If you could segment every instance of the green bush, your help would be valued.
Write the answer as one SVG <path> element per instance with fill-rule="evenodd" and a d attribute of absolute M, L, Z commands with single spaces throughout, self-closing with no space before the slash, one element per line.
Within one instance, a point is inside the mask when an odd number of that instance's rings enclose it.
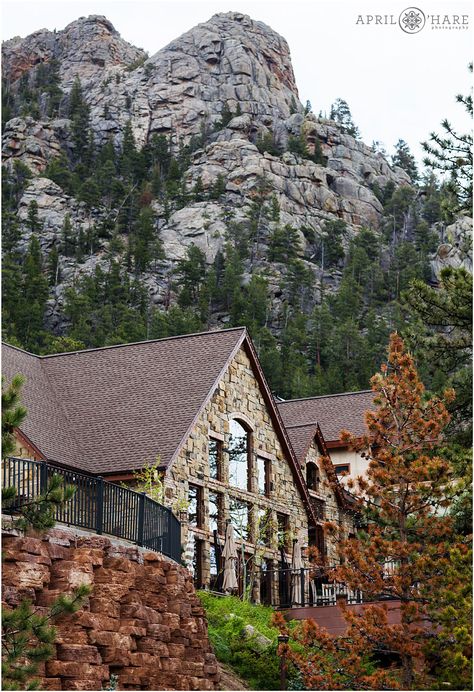
<path fill-rule="evenodd" d="M 279 690 L 279 660 L 277 654 L 277 642 L 278 630 L 270 624 L 274 610 L 270 607 L 243 602 L 234 596 L 218 597 L 214 596 L 201 590 L 198 594 L 206 611 L 209 625 L 209 636 L 218 660 L 229 665 L 252 689 Z M 257 633 L 266 637 L 273 642 L 268 648 L 261 652 L 256 651 L 254 638 L 243 638 L 242 629 L 247 625 L 254 627 Z"/>

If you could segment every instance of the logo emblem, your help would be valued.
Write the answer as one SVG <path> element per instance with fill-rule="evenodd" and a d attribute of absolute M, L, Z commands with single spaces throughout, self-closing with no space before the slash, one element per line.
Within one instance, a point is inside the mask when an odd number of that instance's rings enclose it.
<path fill-rule="evenodd" d="M 410 34 L 415 34 L 422 30 L 426 21 L 423 11 L 415 7 L 410 7 L 402 11 L 399 18 L 399 25 L 404 32 Z"/>

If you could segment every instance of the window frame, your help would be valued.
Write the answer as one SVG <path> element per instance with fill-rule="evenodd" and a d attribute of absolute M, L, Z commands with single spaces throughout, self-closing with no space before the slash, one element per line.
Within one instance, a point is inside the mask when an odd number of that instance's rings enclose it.
<path fill-rule="evenodd" d="M 215 436 L 210 432 L 208 440 L 208 458 L 209 476 L 210 480 L 213 480 L 221 482 L 224 480 L 223 467 L 223 455 L 224 447 L 223 440 Z M 211 441 L 216 444 L 216 475 L 211 475 L 210 452 L 210 446 Z"/>
<path fill-rule="evenodd" d="M 252 481 L 254 465 L 253 454 L 253 430 L 245 420 L 236 415 L 229 420 L 229 442 L 226 449 L 228 457 L 228 483 L 230 488 L 234 488 L 243 491 L 252 492 Z M 245 432 L 247 441 L 246 446 L 246 469 L 247 479 L 246 486 L 242 487 L 238 485 L 234 485 L 231 480 L 231 448 L 232 433 L 230 429 L 233 422 L 237 423 L 242 429 Z"/>
<path fill-rule="evenodd" d="M 189 504 L 188 507 L 188 523 L 191 528 L 202 529 L 204 528 L 203 493 L 203 487 L 199 485 L 192 483 L 188 483 L 188 502 L 190 505 L 190 493 L 191 489 L 196 489 L 196 525 L 190 523 L 189 510 Z"/>
<path fill-rule="evenodd" d="M 216 521 L 217 525 L 217 533 L 221 536 L 225 534 L 225 527 L 224 504 L 224 497 L 223 493 L 212 489 L 210 489 L 208 495 L 208 507 L 209 527 L 209 531 L 213 532 L 214 530 L 211 525 L 211 514 L 210 510 L 211 502 L 211 495 L 216 496 L 217 500 L 217 517 Z"/>
<path fill-rule="evenodd" d="M 228 517 L 232 525 L 238 541 L 251 542 L 253 537 L 252 516 L 253 507 L 251 503 L 246 500 L 240 498 L 233 495 L 229 495 L 228 513 Z M 232 518 L 232 503 L 234 502 L 246 507 L 247 523 L 245 531 L 242 536 L 240 533 L 240 528 Z"/>
<path fill-rule="evenodd" d="M 280 512 L 276 512 L 277 536 L 277 543 L 279 549 L 283 545 L 284 551 L 288 551 L 289 547 L 290 518 L 291 515 Z M 281 524 L 280 519 L 283 519 L 283 529 L 281 529 Z M 280 540 L 280 533 L 283 533 L 283 540 Z"/>
<path fill-rule="evenodd" d="M 350 463 L 346 463 L 340 462 L 342 463 L 333 463 L 334 469 L 335 474 L 338 476 L 343 476 L 341 477 L 349 476 L 351 471 L 350 470 Z M 347 468 L 348 469 L 343 471 L 337 470 L 342 467 L 343 467 Z"/>
<path fill-rule="evenodd" d="M 271 495 L 271 465 L 272 463 L 270 459 L 261 455 L 257 451 L 256 460 L 257 482 L 257 486 L 256 490 L 257 494 L 261 497 L 265 497 L 269 498 Z M 263 492 L 261 492 L 260 485 L 260 468 L 259 461 L 263 462 L 264 482 L 263 486 L 264 486 Z"/>

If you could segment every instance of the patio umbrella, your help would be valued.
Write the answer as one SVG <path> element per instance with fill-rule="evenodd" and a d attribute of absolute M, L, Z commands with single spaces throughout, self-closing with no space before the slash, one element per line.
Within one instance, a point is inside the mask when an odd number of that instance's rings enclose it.
<path fill-rule="evenodd" d="M 237 589 L 238 585 L 235 568 L 235 564 L 237 559 L 237 551 L 234 539 L 233 526 L 229 521 L 226 528 L 225 544 L 222 552 L 222 556 L 224 560 L 224 572 L 222 588 L 224 592 L 225 592 Z"/>
<path fill-rule="evenodd" d="M 291 569 L 292 567 L 292 604 L 302 604 L 301 577 L 301 570 L 304 566 L 302 561 L 301 552 L 301 547 L 297 538 L 293 542 L 293 551 Z"/>

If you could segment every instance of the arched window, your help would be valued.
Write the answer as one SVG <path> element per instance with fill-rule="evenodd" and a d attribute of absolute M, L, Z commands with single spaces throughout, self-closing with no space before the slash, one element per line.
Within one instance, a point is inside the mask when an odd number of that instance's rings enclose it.
<path fill-rule="evenodd" d="M 230 422 L 230 436 L 228 448 L 229 462 L 229 484 L 234 487 L 245 490 L 250 490 L 250 481 L 251 475 L 249 467 L 250 465 L 250 434 L 239 421 L 232 419 Z"/>
<path fill-rule="evenodd" d="M 309 462 L 306 466 L 306 477 L 307 485 L 308 489 L 316 491 L 319 489 L 320 478 L 318 466 L 313 462 Z"/>

